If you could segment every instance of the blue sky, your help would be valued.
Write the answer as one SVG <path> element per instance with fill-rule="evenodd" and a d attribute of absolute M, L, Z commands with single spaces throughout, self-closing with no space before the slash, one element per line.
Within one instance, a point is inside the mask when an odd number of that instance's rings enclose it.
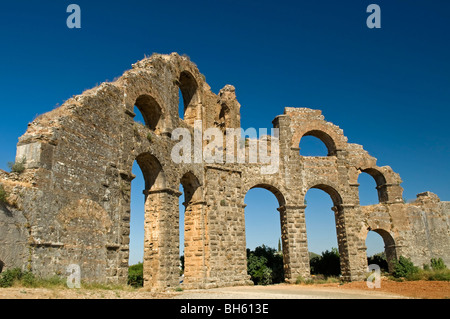
<path fill-rule="evenodd" d="M 0 168 L 7 170 L 7 162 L 14 160 L 17 141 L 35 116 L 49 111 L 72 96 L 105 81 L 119 76 L 135 62 L 154 52 L 187 54 L 196 63 L 215 93 L 228 83 L 234 85 L 241 108 L 242 127 L 270 127 L 274 117 L 282 113 L 285 106 L 321 109 L 326 119 L 341 127 L 351 143 L 360 144 L 383 165 L 389 165 L 402 176 L 405 199 L 413 199 L 417 193 L 428 190 L 434 192 L 444 200 L 450 200 L 448 161 L 450 153 L 448 121 L 450 113 L 450 29 L 449 22 L 450 2 L 446 0 L 381 1 L 377 0 L 315 1 L 135 1 L 59 1 L 42 0 L 3 2 L 0 14 L 0 87 L 2 112 L 0 118 Z M 264 190 L 253 190 L 246 195 L 248 236 L 249 245 L 267 244 L 275 247 L 280 234 L 275 198 Z M 330 198 L 322 193 L 312 190 L 307 193 L 307 227 L 310 250 L 318 252 L 337 246 Z M 372 2 L 381 7 L 381 29 L 369 29 L 366 25 L 366 8 Z M 68 29 L 66 8 L 71 2 L 81 6 L 81 29 Z M 370 179 L 362 177 L 368 186 L 361 189 L 363 203 L 376 202 L 376 194 Z M 138 218 L 132 229 L 132 252 L 141 250 L 135 242 L 141 243 Z M 274 232 L 270 243 L 266 242 L 267 232 L 257 231 L 257 219 Z M 372 245 L 382 246 L 375 236 Z"/>

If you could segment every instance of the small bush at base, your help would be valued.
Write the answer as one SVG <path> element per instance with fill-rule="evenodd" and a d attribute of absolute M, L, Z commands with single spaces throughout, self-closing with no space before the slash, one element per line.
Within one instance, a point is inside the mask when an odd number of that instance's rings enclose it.
<path fill-rule="evenodd" d="M 393 276 L 393 280 L 402 280 L 414 281 L 418 280 L 433 281 L 450 281 L 450 269 L 447 268 L 442 259 L 443 258 L 435 259 L 436 258 L 431 259 L 431 267 L 425 264 L 424 269 L 420 269 L 413 265 L 412 261 L 408 258 L 401 256 L 394 264 L 394 270 L 392 274 Z"/>
<path fill-rule="evenodd" d="M 13 268 L 1 273 L 0 278 L 0 287 L 4 288 L 13 286 L 14 284 L 19 283 L 24 286 L 27 287 L 32 287 L 36 284 L 36 279 L 33 273 L 27 271 L 23 271 L 19 268 Z"/>
<path fill-rule="evenodd" d="M 437 258 L 432 258 L 430 262 L 431 262 L 431 268 L 434 270 L 443 270 L 447 268 L 442 258 L 435 259 Z"/>
<path fill-rule="evenodd" d="M 399 259 L 394 261 L 394 270 L 392 274 L 395 278 L 399 278 L 403 277 L 405 278 L 409 276 L 411 276 L 419 271 L 419 268 L 415 266 L 411 260 L 402 256 L 401 255 Z"/>

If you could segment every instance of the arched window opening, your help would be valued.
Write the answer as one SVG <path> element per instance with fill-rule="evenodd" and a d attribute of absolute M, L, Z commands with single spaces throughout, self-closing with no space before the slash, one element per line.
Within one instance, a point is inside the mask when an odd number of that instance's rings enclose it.
<path fill-rule="evenodd" d="M 393 238 L 390 233 L 382 229 L 373 229 L 369 228 L 369 231 L 366 238 L 366 243 L 368 260 L 368 264 L 376 264 L 381 267 L 381 271 L 392 272 L 394 266 L 394 262 L 397 258 L 395 243 Z"/>
<path fill-rule="evenodd" d="M 123 173 L 121 175 L 124 184 L 120 186 L 123 194 L 129 194 L 130 206 L 130 214 L 129 218 L 123 218 L 124 222 L 129 221 L 123 226 L 128 228 L 129 237 L 124 239 L 123 243 L 129 247 L 128 264 L 132 267 L 130 270 L 133 275 L 133 280 L 129 283 L 134 286 L 151 285 L 155 283 L 155 271 L 159 271 L 153 267 L 154 253 L 153 247 L 158 247 L 161 243 L 156 240 L 152 233 L 152 228 L 155 222 L 155 213 L 162 209 L 162 204 L 158 200 L 158 190 L 165 189 L 165 176 L 160 163 L 154 156 L 148 153 L 143 153 L 137 156 L 133 164 L 130 176 Z"/>
<path fill-rule="evenodd" d="M 135 104 L 134 111 L 136 115 L 135 121 L 139 122 L 149 128 L 150 130 L 155 131 L 160 130 L 160 123 L 162 115 L 162 111 L 160 107 L 154 98 L 148 95 L 142 95 L 137 98 Z"/>
<path fill-rule="evenodd" d="M 359 197 L 360 205 L 362 206 L 378 204 L 379 202 L 379 196 L 376 183 L 373 177 L 368 174 L 363 172 L 358 177 L 358 181 L 359 187 L 358 185 Z"/>
<path fill-rule="evenodd" d="M 185 262 L 185 240 L 184 242 L 185 233 L 184 235 L 185 229 L 185 211 L 186 207 L 184 205 L 185 200 L 185 196 L 182 184 L 180 184 L 179 189 L 180 193 L 182 193 L 180 197 L 179 198 L 179 246 L 180 262 L 179 266 L 180 272 L 180 285 L 182 285 L 184 281 Z"/>
<path fill-rule="evenodd" d="M 149 206 L 153 206 L 149 202 L 149 191 L 154 188 L 163 187 L 165 184 L 165 180 L 161 165 L 157 159 L 148 153 L 143 153 L 137 157 L 132 166 L 132 176 L 129 177 L 130 187 L 130 206 L 129 229 L 129 250 L 128 263 L 132 274 L 130 284 L 138 287 L 144 285 L 144 281 L 148 281 L 152 270 L 149 267 L 149 250 L 145 243 L 148 239 L 149 235 L 148 230 L 150 222 L 149 211 Z M 126 192 L 127 187 L 123 184 L 122 189 Z M 128 183 L 125 179 L 123 183 Z"/>
<path fill-rule="evenodd" d="M 178 82 L 179 86 L 179 112 L 180 118 L 190 125 L 193 126 L 197 116 L 198 97 L 197 95 L 198 85 L 193 76 L 188 71 L 183 71 L 180 75 Z"/>
<path fill-rule="evenodd" d="M 324 157 L 328 156 L 328 151 L 324 143 L 319 139 L 313 136 L 303 136 L 300 142 L 300 155 L 305 156 L 313 156 Z"/>
<path fill-rule="evenodd" d="M 333 140 L 327 133 L 317 130 L 313 130 L 304 134 L 301 139 L 299 145 L 300 151 L 300 155 L 305 156 L 318 156 L 323 157 L 336 155 L 336 148 L 335 144 Z"/>
<path fill-rule="evenodd" d="M 179 228 L 180 234 L 179 238 L 180 262 L 180 284 L 187 282 L 197 274 L 202 271 L 202 255 L 203 249 L 202 242 L 197 239 L 201 236 L 202 196 L 202 189 L 199 181 L 193 173 L 188 172 L 184 174 L 180 181 L 180 187 L 179 189 L 182 194 L 179 198 Z"/>
<path fill-rule="evenodd" d="M 143 174 L 136 160 L 133 165 L 132 172 L 135 177 L 131 183 L 131 192 L 130 215 L 130 227 L 129 258 L 129 266 L 131 266 L 143 263 L 144 251 L 144 227 L 143 227 L 145 219 L 145 197 L 143 193 L 145 186 Z"/>
<path fill-rule="evenodd" d="M 258 186 L 248 191 L 245 197 L 245 234 L 247 254 L 247 269 L 252 281 L 256 284 L 272 284 L 284 282 L 283 251 L 281 233 L 280 215 L 277 210 L 280 206 L 280 198 L 281 194 L 274 194 L 273 192 Z"/>
<path fill-rule="evenodd" d="M 331 208 L 340 204 L 340 196 L 332 191 L 326 186 L 318 186 L 308 190 L 305 197 L 305 216 L 306 230 L 310 260 L 311 274 L 328 277 L 336 277 L 341 274 L 340 261 L 340 250 L 336 225 L 338 216 L 333 216 L 333 212 Z"/>
<path fill-rule="evenodd" d="M 386 180 L 384 176 L 381 172 L 376 169 L 372 168 L 369 168 L 361 171 L 368 174 L 375 180 L 377 192 L 378 194 L 378 199 L 379 203 L 388 201 L 388 195 L 386 186 L 387 186 Z M 358 180 L 359 182 L 359 177 Z"/>

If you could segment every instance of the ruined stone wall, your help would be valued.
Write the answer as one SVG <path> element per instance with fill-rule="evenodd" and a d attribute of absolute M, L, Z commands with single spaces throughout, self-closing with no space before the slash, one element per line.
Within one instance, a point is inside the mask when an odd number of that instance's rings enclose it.
<path fill-rule="evenodd" d="M 0 181 L 8 193 L 7 202 L 0 206 L 0 258 L 7 267 L 25 267 L 42 276 L 64 274 L 69 264 L 80 264 L 82 280 L 126 283 L 129 254 L 130 218 L 130 202 L 133 162 L 140 166 L 145 182 L 144 285 L 157 291 L 179 285 L 179 198 L 181 185 L 185 195 L 185 286 L 198 288 L 250 284 L 246 262 L 245 211 L 244 195 L 252 188 L 265 188 L 275 195 L 279 203 L 285 278 L 292 283 L 300 276 L 309 277 L 308 243 L 305 220 L 305 196 L 309 189 L 316 188 L 325 192 L 332 198 L 343 279 L 356 280 L 363 278 L 367 265 L 365 240 L 370 229 L 383 236 L 389 261 L 401 255 L 411 258 L 419 266 L 433 257 L 441 257 L 450 265 L 449 220 L 450 203 L 441 201 L 432 193 L 419 194 L 415 203 L 403 203 L 400 177 L 389 166 L 379 167 L 376 162 L 360 145 L 349 143 L 339 127 L 325 120 L 320 111 L 303 108 L 285 108 L 284 113 L 274 118 L 273 127 L 279 130 L 279 153 L 277 171 L 266 173 L 267 164 L 248 162 L 248 154 L 252 141 L 246 141 L 247 162 L 243 163 L 210 163 L 195 160 L 195 151 L 187 155 L 188 162 L 175 163 L 172 152 L 179 140 L 172 138 L 176 128 L 185 128 L 190 134 L 191 144 L 195 146 L 195 128 L 202 130 L 213 127 L 224 133 L 227 128 L 240 128 L 240 108 L 234 87 L 227 85 L 217 95 L 212 92 L 204 77 L 190 60 L 175 53 L 170 55 L 155 55 L 138 62 L 114 82 L 102 84 L 70 99 L 60 107 L 35 119 L 19 140 L 16 160 L 26 159 L 26 170 L 22 174 L 1 172 Z M 364 207 L 359 204 L 358 177 L 361 172 L 371 174 L 377 185 L 379 204 Z M 309 135 L 319 138 L 328 148 L 328 157 L 306 157 L 298 154 L 301 137 Z M 270 153 L 277 151 L 270 138 L 261 137 L 256 142 L 268 141 Z M 135 106 L 145 119 L 144 125 L 135 121 Z M 184 106 L 183 120 L 179 116 L 179 90 Z M 223 150 L 231 151 L 224 141 Z M 200 140 L 203 149 L 208 141 Z"/>

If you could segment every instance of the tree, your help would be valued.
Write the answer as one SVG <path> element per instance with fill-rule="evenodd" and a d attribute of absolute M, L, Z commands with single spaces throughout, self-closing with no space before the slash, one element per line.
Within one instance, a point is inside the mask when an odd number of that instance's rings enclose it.
<path fill-rule="evenodd" d="M 134 287 L 138 288 L 143 286 L 143 263 L 139 262 L 139 263 L 128 267 L 128 284 Z"/>
<path fill-rule="evenodd" d="M 321 274 L 325 276 L 339 276 L 341 272 L 340 269 L 340 257 L 337 248 L 332 248 L 331 251 L 326 250 L 321 256 L 317 256 L 310 259 L 311 274 Z"/>
<path fill-rule="evenodd" d="M 279 283 L 284 281 L 283 259 L 282 255 L 278 253 L 275 249 L 262 245 L 263 246 L 256 247 L 254 251 L 247 249 L 248 273 L 251 277 L 252 281 L 256 284 L 264 284 Z"/>

